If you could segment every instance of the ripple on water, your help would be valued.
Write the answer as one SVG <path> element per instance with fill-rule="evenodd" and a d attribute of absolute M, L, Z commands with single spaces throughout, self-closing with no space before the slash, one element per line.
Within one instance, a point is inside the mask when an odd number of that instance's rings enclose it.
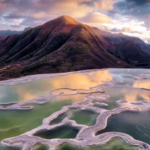
<path fill-rule="evenodd" d="M 150 113 L 147 109 L 150 105 L 147 101 L 150 101 L 149 83 L 150 79 L 144 79 L 145 75 L 150 73 L 150 70 L 124 69 L 108 69 L 104 70 L 98 70 L 78 72 L 72 73 L 35 80 L 29 77 L 21 81 L 26 82 L 21 84 L 17 81 L 15 85 L 15 80 L 11 81 L 7 81 L 9 86 L 6 86 L 4 82 L 0 85 L 0 103 L 4 103 L 6 104 L 0 104 L 4 109 L 16 104 L 13 102 L 21 102 L 23 107 L 30 106 L 30 105 L 35 107 L 31 110 L 22 111 L 12 110 L 7 110 L 0 111 L 0 140 L 16 136 L 16 142 L 22 140 L 19 135 L 24 133 L 36 143 L 34 140 L 43 140 L 48 142 L 54 140 L 45 140 L 48 139 L 53 139 L 60 138 L 60 140 L 71 139 L 77 144 L 77 143 L 81 145 L 83 141 L 78 141 L 74 140 L 82 127 L 83 132 L 85 127 L 90 133 L 90 126 L 93 130 L 97 118 L 100 114 L 104 116 L 103 113 L 109 114 L 110 110 L 118 108 L 120 112 L 120 107 L 141 108 L 141 112 L 126 111 L 109 117 L 106 128 L 97 132 L 97 135 L 108 132 L 120 132 L 128 134 L 134 138 L 150 144 L 150 121 L 149 117 Z M 100 149 L 105 150 L 111 149 L 112 150 L 137 150 L 137 148 L 128 144 L 123 140 L 118 138 L 114 138 L 106 144 L 94 146 L 88 146 L 89 142 L 88 140 L 94 140 L 97 136 L 87 139 L 87 141 L 83 137 L 86 147 L 75 146 L 68 144 L 64 144 L 58 147 L 57 150 L 96 150 Z M 38 142 L 36 146 L 30 145 L 30 141 L 25 145 L 32 146 L 33 150 L 45 150 L 48 148 Z M 29 103 L 28 100 L 42 96 L 43 100 L 37 100 L 37 102 L 48 102 L 40 105 Z M 20 148 L 4 147 L 0 146 L 0 150 L 20 150 Z M 64 110 L 58 116 L 53 119 L 53 114 L 60 110 Z M 56 126 L 60 123 L 67 117 L 69 122 L 66 121 L 63 125 Z M 75 120 L 78 125 L 71 125 L 71 120 Z M 58 95 L 57 96 L 49 99 L 44 96 Z M 47 126 L 50 130 L 44 126 L 45 120 L 47 120 Z M 37 130 L 32 137 L 32 129 Z M 64 107 L 68 105 L 72 105 L 70 107 L 66 107 L 66 113 Z M 105 121 L 106 117 L 101 120 Z M 85 133 L 86 136 L 91 134 Z M 27 101 L 27 103 L 23 103 L 23 101 Z M 13 103 L 6 103 L 11 101 Z M 41 123 L 44 118 L 43 124 Z"/>
<path fill-rule="evenodd" d="M 56 148 L 56 150 L 137 150 L 139 149 L 135 146 L 132 146 L 126 143 L 123 139 L 117 138 L 113 138 L 113 139 L 108 142 L 108 143 L 101 145 L 87 146 L 83 148 L 83 147 L 72 145 L 68 143 L 64 143 Z"/>
<path fill-rule="evenodd" d="M 149 115 L 150 117 L 150 111 L 139 112 L 125 111 L 127 112 L 122 112 L 118 114 L 110 116 L 108 119 L 106 128 L 102 130 L 97 132 L 96 135 L 97 135 L 108 132 L 120 132 L 125 133 L 132 136 L 132 137 L 136 139 L 144 142 L 150 144 L 150 120 Z"/>

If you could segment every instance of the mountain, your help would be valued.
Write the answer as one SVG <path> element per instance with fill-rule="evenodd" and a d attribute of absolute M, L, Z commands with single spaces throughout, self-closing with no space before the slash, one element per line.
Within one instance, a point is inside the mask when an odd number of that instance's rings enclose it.
<path fill-rule="evenodd" d="M 135 37 L 128 36 L 121 33 L 118 34 L 114 34 L 109 32 L 102 31 L 96 28 L 93 28 L 104 38 L 108 38 L 115 43 L 124 42 L 122 41 L 130 40 L 134 41 L 144 52 L 150 55 L 150 46 L 148 45 L 143 41 L 139 38 Z"/>
<path fill-rule="evenodd" d="M 124 41 L 119 43 L 113 44 L 112 48 L 108 50 L 109 52 L 122 60 L 128 63 L 129 64 L 136 66 L 142 66 L 144 67 L 149 66 L 150 62 L 150 58 L 149 55 L 148 55 L 141 50 L 140 48 L 134 41 L 130 40 L 126 40 Z"/>
<path fill-rule="evenodd" d="M 17 34 L 9 36 L 0 44 L 0 70 L 1 78 L 7 78 L 33 74 L 43 73 L 47 73 L 62 72 L 80 70 L 87 69 L 115 67 L 115 68 L 122 67 L 129 67 L 131 66 L 119 60 L 119 64 L 117 58 L 105 50 L 107 49 L 103 48 L 108 46 L 107 42 L 98 34 L 95 31 L 92 27 L 82 24 L 78 22 L 72 18 L 68 16 L 62 16 L 58 18 L 48 22 L 43 25 L 33 28 L 21 34 Z"/>
<path fill-rule="evenodd" d="M 0 36 L 7 36 L 20 33 L 23 31 L 17 31 L 5 30 L 0 30 Z"/>
<path fill-rule="evenodd" d="M 0 30 L 0 36 L 7 36 L 15 34 L 19 34 L 31 29 L 31 27 L 26 27 L 23 31 L 19 31 L 5 30 Z"/>
<path fill-rule="evenodd" d="M 26 27 L 23 31 L 24 32 L 29 30 L 33 28 L 29 27 Z"/>
<path fill-rule="evenodd" d="M 3 41 L 0 42 L 0 80 L 2 80 L 27 75 L 45 73 L 53 73 L 73 71 L 80 70 L 88 69 L 109 68 L 126 68 L 138 66 L 141 67 L 137 62 L 136 66 L 133 62 L 138 61 L 143 65 L 143 63 L 147 63 L 148 58 L 150 61 L 150 56 L 141 51 L 141 49 L 137 46 L 135 46 L 134 53 L 136 53 L 136 56 L 130 57 L 128 53 L 127 53 L 125 58 L 120 57 L 120 55 L 114 53 L 118 47 L 108 38 L 105 38 L 99 34 L 96 30 L 89 26 L 78 22 L 72 18 L 68 16 L 62 16 L 44 24 L 28 30 L 22 33 L 9 36 Z M 133 50 L 129 48 L 136 43 L 132 43 L 128 45 L 127 44 L 126 49 Z M 141 63 L 139 59 L 136 59 L 137 54 L 142 55 Z M 119 51 L 121 51 L 123 45 L 121 42 Z M 132 58 L 128 61 L 128 57 Z"/>
<path fill-rule="evenodd" d="M 0 36 L 0 41 L 5 39 L 7 37 L 5 36 Z"/>

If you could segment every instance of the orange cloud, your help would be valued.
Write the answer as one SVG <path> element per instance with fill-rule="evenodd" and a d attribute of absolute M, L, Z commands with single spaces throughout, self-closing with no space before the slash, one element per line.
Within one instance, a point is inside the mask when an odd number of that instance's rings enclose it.
<path fill-rule="evenodd" d="M 133 86 L 133 87 L 137 88 L 141 88 L 150 89 L 150 81 L 144 80 L 141 81 L 141 80 L 137 81 L 136 81 Z"/>
<path fill-rule="evenodd" d="M 90 23 L 111 23 L 111 19 L 106 15 L 98 12 L 92 12 L 90 13 L 86 16 L 83 18 L 82 19 L 83 22 Z"/>
<path fill-rule="evenodd" d="M 60 14 L 64 15 L 68 15 L 75 18 L 81 18 L 85 16 L 89 11 L 91 11 L 92 8 L 89 6 L 85 4 L 79 5 L 79 2 L 81 2 L 84 0 L 77 0 L 73 1 L 67 0 L 55 0 L 57 1 L 49 2 L 48 5 L 50 6 L 47 11 L 44 11 L 44 10 L 36 12 L 32 14 L 32 17 L 36 19 L 44 19 L 52 17 L 54 18 L 60 16 Z M 41 3 L 35 3 L 35 5 L 38 9 L 40 7 Z M 86 2 L 91 1 L 89 0 L 85 0 Z"/>
<path fill-rule="evenodd" d="M 121 30 L 124 32 L 133 32 L 133 29 L 129 27 L 125 27 Z"/>
<path fill-rule="evenodd" d="M 101 2 L 94 2 L 95 7 L 99 10 L 113 10 L 114 9 L 113 5 L 114 1 L 112 0 L 101 0 Z"/>
<path fill-rule="evenodd" d="M 97 85 L 103 84 L 108 81 L 111 81 L 113 78 L 109 72 L 108 70 L 101 70 L 103 71 L 98 71 L 85 74 L 80 73 L 76 74 L 71 74 L 67 76 L 62 76 L 51 80 L 50 79 L 49 84 L 54 87 L 52 87 L 53 89 L 64 88 L 82 89 L 89 89 L 89 87 L 93 87 Z"/>
<path fill-rule="evenodd" d="M 137 97 L 140 97 L 144 99 L 145 100 L 146 100 L 150 101 L 150 95 L 149 91 L 145 90 L 142 90 L 140 93 L 139 90 L 133 90 L 135 91 L 127 92 L 129 93 L 125 95 L 125 99 L 129 101 L 137 101 Z M 134 88 L 141 88 L 150 89 L 150 84 L 147 80 L 143 81 L 145 80 L 137 80 L 133 85 Z"/>
<path fill-rule="evenodd" d="M 87 17 L 90 17 L 90 20 L 96 22 L 107 22 L 109 21 L 109 17 L 107 15 L 99 13 L 100 12 L 94 12 L 92 11 L 96 8 L 100 10 L 112 10 L 113 8 L 113 6 L 114 0 L 103 0 L 99 1 L 95 0 L 72 0 L 74 1 L 68 0 L 56 0 L 52 2 L 48 2 L 49 8 L 45 8 L 46 9 L 49 9 L 46 11 L 43 10 L 44 9 L 41 5 L 42 5 L 41 1 L 40 4 L 38 1 L 34 3 L 36 8 L 40 8 L 42 7 L 42 10 L 36 12 L 32 14 L 32 17 L 36 19 L 42 19 L 50 17 L 56 18 L 54 17 L 60 16 L 60 14 L 64 15 L 68 15 L 75 18 L 81 18 L 86 17 L 89 12 L 93 12 Z M 94 8 L 92 5 L 87 5 L 86 2 L 90 2 L 94 4 Z M 93 16 L 93 20 L 92 18 Z"/>
<path fill-rule="evenodd" d="M 13 90 L 18 97 L 19 102 L 20 101 L 24 101 L 35 98 L 39 96 L 48 95 L 49 92 L 54 90 L 63 88 L 78 89 L 88 89 L 91 87 L 97 86 L 98 85 L 103 84 L 108 81 L 111 81 L 113 78 L 109 72 L 108 70 L 100 70 L 102 71 L 97 71 L 89 73 L 80 73 L 70 74 L 65 76 L 61 76 L 49 78 L 31 82 L 25 84 L 17 85 L 13 88 Z M 76 93 L 76 92 L 65 89 L 61 89 L 63 90 L 59 90 L 58 93 L 63 92 L 67 93 L 68 94 L 72 94 Z M 7 90 L 6 93 L 8 93 Z M 57 92 L 58 91 L 54 92 L 57 93 Z M 77 101 L 76 99 L 75 101 Z M 37 87 L 39 88 L 36 88 Z"/>
<path fill-rule="evenodd" d="M 142 92 L 141 90 L 140 94 L 138 89 L 137 91 L 133 91 L 128 93 L 128 94 L 125 95 L 125 100 L 132 102 L 136 102 L 138 97 L 140 97 L 145 100 L 150 101 L 150 96 L 148 92 L 143 90 Z"/>

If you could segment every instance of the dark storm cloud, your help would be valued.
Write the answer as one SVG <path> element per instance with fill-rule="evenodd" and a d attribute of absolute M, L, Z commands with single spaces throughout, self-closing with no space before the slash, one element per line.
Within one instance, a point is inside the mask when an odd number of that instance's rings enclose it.
<path fill-rule="evenodd" d="M 30 27 L 33 27 L 41 24 L 42 21 L 43 23 L 43 20 L 38 20 L 31 18 L 27 17 L 29 18 L 25 18 L 20 24 L 20 26 L 24 26 L 23 25 Z M 45 22 L 49 21 L 47 20 L 49 19 L 45 20 L 44 21 Z"/>
<path fill-rule="evenodd" d="M 139 6 L 144 5 L 148 3 L 150 3 L 150 0 L 126 0 L 127 3 L 132 5 Z"/>
<path fill-rule="evenodd" d="M 1 16 L 5 16 L 9 18 L 18 18 L 24 16 L 28 11 L 32 10 L 33 6 L 33 2 L 32 0 L 28 1 L 30 0 L 0 0 L 0 14 Z"/>
<path fill-rule="evenodd" d="M 94 5 L 93 1 L 83 1 L 78 4 L 80 5 L 85 4 L 89 6 L 94 6 Z"/>
<path fill-rule="evenodd" d="M 106 14 L 112 17 L 117 20 L 120 19 L 116 17 L 120 16 L 118 17 L 122 16 L 126 17 L 131 20 L 134 19 L 142 22 L 143 21 L 145 25 L 145 27 L 149 28 L 150 22 L 149 18 L 150 16 L 150 0 L 121 0 L 123 1 L 118 1 L 115 3 L 114 4 L 114 9 L 110 11 L 105 12 L 108 13 Z"/>
<path fill-rule="evenodd" d="M 100 13 L 104 13 L 104 14 L 109 16 L 113 19 L 119 20 L 121 18 L 117 18 L 117 15 L 123 16 L 127 16 L 131 19 L 135 18 L 144 22 L 147 27 L 150 25 L 149 17 L 150 11 L 150 0 L 0 0 L 0 17 L 4 19 L 3 20 L 8 22 L 9 18 L 13 23 L 13 19 L 16 20 L 20 20 L 18 25 L 14 24 L 10 26 L 12 26 L 35 26 L 39 24 L 52 19 L 61 15 L 69 15 L 75 18 L 80 18 L 81 22 L 83 17 L 84 18 L 90 13 L 95 11 L 96 10 Z M 107 5 L 110 4 L 109 6 Z"/>
<path fill-rule="evenodd" d="M 112 28 L 111 31 L 112 32 L 119 32 L 122 31 L 116 28 Z"/>
<path fill-rule="evenodd" d="M 24 13 L 18 11 L 11 13 L 11 12 L 8 14 L 2 17 L 4 18 L 7 19 L 5 18 L 9 19 L 13 19 L 26 18 L 26 15 L 25 17 Z"/>
<path fill-rule="evenodd" d="M 9 25 L 14 28 L 19 28 L 21 26 L 15 25 Z"/>
<path fill-rule="evenodd" d="M 44 0 L 40 1 L 41 0 L 0 0 L 0 17 L 2 17 L 5 22 L 9 22 L 9 18 L 12 23 L 13 23 L 13 19 L 23 19 L 20 23 L 20 25 L 11 25 L 9 26 L 15 28 L 23 26 L 36 26 L 37 24 L 43 22 L 40 20 L 34 19 L 34 16 L 33 18 L 32 13 L 33 13 L 41 11 L 47 11 L 48 7 L 51 7 L 48 4 L 48 1 Z M 50 3 L 51 0 L 49 2 Z"/>
<path fill-rule="evenodd" d="M 37 25 L 36 22 L 41 22 L 52 19 L 55 17 L 57 17 L 63 15 L 70 15 L 73 17 L 82 17 L 86 15 L 90 10 L 92 8 L 86 4 L 84 4 L 84 2 L 88 2 L 89 0 L 73 0 L 75 1 L 69 0 L 0 0 L 0 17 L 1 17 L 5 20 L 3 21 L 10 19 L 23 19 L 21 23 L 19 24 L 23 25 L 32 24 L 33 22 L 33 25 Z"/>
<path fill-rule="evenodd" d="M 114 10 L 110 11 L 108 11 L 108 14 L 114 16 L 112 15 L 118 14 L 125 15 L 129 15 L 138 17 L 139 16 L 148 15 L 150 12 L 150 0 L 121 0 L 123 1 L 119 1 L 115 3 L 114 4 Z"/>
<path fill-rule="evenodd" d="M 119 1 L 115 3 L 114 4 L 115 9 L 121 9 L 119 10 L 124 9 L 122 10 L 127 9 L 125 10 L 131 9 L 135 9 L 133 8 L 138 7 L 140 9 L 141 8 L 142 10 L 145 6 L 146 8 L 146 4 L 147 6 L 150 2 L 150 0 L 121 0 L 123 1 Z"/>

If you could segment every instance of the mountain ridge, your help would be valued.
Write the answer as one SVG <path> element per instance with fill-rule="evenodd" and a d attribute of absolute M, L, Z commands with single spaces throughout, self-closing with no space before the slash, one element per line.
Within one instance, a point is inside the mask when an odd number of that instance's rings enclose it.
<path fill-rule="evenodd" d="M 7 36 L 0 36 L 0 41 L 4 40 Z"/>
<path fill-rule="evenodd" d="M 145 64 L 143 63 L 147 64 L 148 61 L 149 63 L 149 55 L 141 50 L 141 49 L 136 43 L 136 42 L 129 40 L 124 40 L 126 41 L 121 41 L 123 42 L 113 44 L 113 47 L 109 52 L 122 60 L 125 61 L 130 64 L 134 65 L 138 65 L 139 63 L 141 64 Z M 129 46 L 130 48 L 130 49 L 128 48 Z M 138 49 L 138 54 L 137 52 Z"/>
<path fill-rule="evenodd" d="M 131 40 L 135 42 L 144 52 L 150 55 L 150 46 L 144 42 L 144 41 L 137 37 L 133 37 L 131 36 L 125 35 L 122 33 L 114 34 L 114 33 L 98 30 L 96 30 L 98 29 L 94 27 L 95 30 L 98 31 L 99 34 L 105 38 L 109 38 L 112 42 L 117 43 L 119 43 L 127 40 Z"/>
<path fill-rule="evenodd" d="M 127 63 L 125 59 L 120 59 L 118 55 L 117 58 L 114 54 L 110 53 L 111 49 L 113 50 L 114 44 L 110 39 L 102 37 L 100 34 L 91 27 L 87 25 L 83 24 L 68 16 L 61 16 L 44 24 L 28 30 L 22 33 L 9 36 L 2 42 L 0 42 L 0 80 L 23 76 L 26 75 L 46 73 L 55 73 L 72 71 L 92 69 L 111 68 L 129 68 L 134 67 L 132 63 Z M 137 53 L 140 51 L 137 47 L 136 49 Z"/>

